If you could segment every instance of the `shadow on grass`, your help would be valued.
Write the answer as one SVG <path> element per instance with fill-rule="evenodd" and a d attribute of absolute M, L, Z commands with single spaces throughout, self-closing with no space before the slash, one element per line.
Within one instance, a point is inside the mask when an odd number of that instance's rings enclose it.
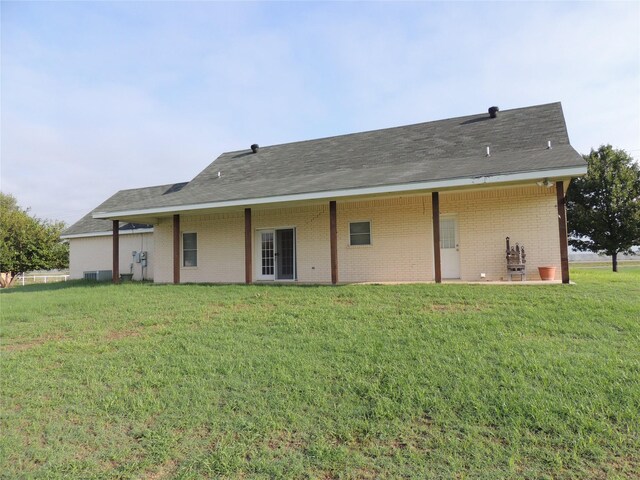
<path fill-rule="evenodd" d="M 195 287 L 206 288 L 216 288 L 232 286 L 248 288 L 255 288 L 264 289 L 292 287 L 308 289 L 329 288 L 343 287 L 345 284 L 336 285 L 324 284 L 274 283 L 254 283 L 249 285 L 242 283 L 183 283 L 179 284 L 163 283 L 155 283 L 151 281 L 135 281 L 131 282 L 123 282 L 118 285 L 122 286 L 131 285 L 153 287 L 191 288 Z M 0 295 L 41 292 L 63 290 L 73 288 L 103 288 L 115 285 L 111 282 L 99 282 L 88 280 L 70 280 L 65 282 L 43 283 L 24 285 L 12 285 L 11 287 L 0 290 Z"/>
<path fill-rule="evenodd" d="M 51 291 L 82 287 L 103 287 L 112 285 L 112 282 L 99 282 L 84 280 L 69 280 L 64 282 L 41 283 L 26 285 L 13 285 L 8 288 L 0 289 L 0 295 L 5 295 L 19 293 L 29 293 L 47 291 Z"/>
<path fill-rule="evenodd" d="M 149 287 L 163 287 L 170 286 L 175 288 L 192 287 L 201 287 L 216 288 L 232 286 L 247 288 L 282 288 L 291 287 L 308 289 L 327 288 L 334 288 L 346 286 L 350 284 L 340 284 L 336 285 L 328 284 L 299 283 L 293 282 L 282 282 L 276 283 L 258 282 L 250 284 L 242 283 L 206 283 L 208 282 L 198 283 L 193 282 L 176 284 L 166 283 L 156 283 L 148 282 Z M 133 282 L 137 284 L 141 282 Z"/>

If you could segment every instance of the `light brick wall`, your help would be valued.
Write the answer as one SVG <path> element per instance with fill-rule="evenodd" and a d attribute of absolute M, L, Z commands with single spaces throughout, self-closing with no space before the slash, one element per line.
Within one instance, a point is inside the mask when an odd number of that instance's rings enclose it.
<path fill-rule="evenodd" d="M 481 281 L 480 273 L 486 273 L 488 280 L 498 280 L 505 279 L 505 238 L 509 235 L 512 245 L 518 243 L 524 246 L 526 251 L 527 278 L 534 280 L 539 279 L 537 266 L 556 266 L 556 279 L 561 279 L 559 234 L 555 188 L 548 189 L 543 187 L 519 187 L 464 193 L 441 194 L 440 209 L 442 215 L 455 214 L 458 220 L 461 273 L 461 279 L 468 281 Z"/>
<path fill-rule="evenodd" d="M 197 232 L 198 250 L 198 267 L 181 267 L 180 282 L 240 283 L 245 281 L 244 222 L 244 211 L 230 213 L 193 216 L 182 215 L 180 220 L 181 232 Z M 256 232 L 261 229 L 296 228 L 297 266 L 297 274 L 299 282 L 317 283 L 330 282 L 329 214 L 327 205 L 316 206 L 258 210 L 252 210 L 252 224 L 253 230 L 252 241 L 254 280 L 259 259 L 256 244 Z M 165 260 L 156 269 L 156 282 L 168 283 L 173 281 L 172 257 L 173 259 L 172 234 L 173 224 L 171 218 L 162 219 L 156 227 L 156 250 Z"/>
<path fill-rule="evenodd" d="M 297 278 L 299 282 L 314 283 L 331 283 L 329 224 L 329 209 L 328 204 L 305 207 L 286 208 L 270 210 L 257 210 L 252 213 L 252 220 L 254 232 L 260 229 L 267 229 L 285 227 L 296 227 Z M 256 244 L 256 234 L 253 238 L 254 266 L 254 273 L 259 259 L 256 253 L 260 246 Z"/>
<path fill-rule="evenodd" d="M 430 196 L 416 196 L 401 198 L 353 202 L 337 202 L 338 256 L 338 282 L 391 281 L 428 281 L 433 279 L 431 212 L 431 203 Z M 350 246 L 349 223 L 358 221 L 371 221 L 371 245 Z"/>
<path fill-rule="evenodd" d="M 188 216 L 181 214 L 180 223 L 181 233 L 193 232 L 197 233 L 197 267 L 180 267 L 180 282 L 185 283 L 198 283 L 209 282 L 232 283 L 244 282 L 244 222 L 243 211 L 217 214 Z M 162 218 L 155 229 L 156 235 L 156 248 L 158 255 L 162 255 L 164 262 L 156 268 L 156 282 L 163 283 L 173 282 L 173 218 Z"/>
<path fill-rule="evenodd" d="M 182 282 L 207 282 L 238 283 L 244 281 L 244 218 L 243 213 L 235 212 L 211 215 L 191 216 L 181 216 L 180 224 L 182 233 L 191 232 L 197 233 L 197 267 L 182 267 L 180 277 Z"/>
<path fill-rule="evenodd" d="M 96 237 L 77 238 L 69 239 L 70 249 L 70 277 L 74 279 L 83 278 L 83 271 L 112 270 L 112 236 L 100 236 Z M 144 272 L 144 279 L 154 279 L 154 266 L 157 260 L 154 250 L 154 238 L 152 233 L 126 234 L 120 233 L 119 238 L 120 253 L 119 258 L 119 267 L 120 273 L 130 273 L 130 263 L 134 263 L 133 271 L 135 280 L 140 280 L 142 276 L 141 264 L 133 262 L 132 251 L 147 251 L 147 267 Z"/>
<path fill-rule="evenodd" d="M 458 220 L 461 280 L 480 281 L 480 273 L 485 273 L 487 281 L 505 279 L 505 237 L 510 236 L 513 245 L 517 242 L 526 247 L 528 279 L 538 279 L 537 266 L 546 265 L 557 266 L 556 277 L 560 278 L 560 254 L 555 190 L 539 187 L 515 187 L 459 193 L 440 193 L 441 215 L 454 215 Z M 406 197 L 359 201 L 337 201 L 338 254 L 338 274 L 340 282 L 383 281 L 429 281 L 434 279 L 431 194 Z M 181 216 L 181 232 L 198 232 L 198 268 L 181 268 L 181 282 L 244 282 L 244 213 L 239 212 L 193 216 Z M 254 281 L 259 261 L 256 242 L 256 231 L 263 229 L 296 228 L 297 274 L 299 282 L 330 283 L 329 201 L 322 205 L 272 209 L 252 209 Z M 161 219 L 155 230 L 156 257 L 163 259 L 155 264 L 156 282 L 172 282 L 172 218 Z M 349 246 L 349 222 L 371 220 L 372 246 Z"/>
<path fill-rule="evenodd" d="M 555 190 L 539 187 L 516 187 L 461 193 L 440 193 L 440 215 L 451 215 L 457 218 L 460 250 L 460 279 L 467 281 L 481 281 L 480 273 L 485 273 L 487 280 L 505 280 L 505 238 L 509 236 L 513 246 L 517 242 L 524 246 L 527 254 L 527 279 L 539 279 L 537 266 L 556 266 L 556 279 L 561 279 L 559 238 Z M 434 279 L 431 194 L 411 197 L 357 202 L 339 202 L 337 206 L 339 282 L 376 281 L 421 281 Z M 372 246 L 349 246 L 349 222 L 371 220 Z"/>

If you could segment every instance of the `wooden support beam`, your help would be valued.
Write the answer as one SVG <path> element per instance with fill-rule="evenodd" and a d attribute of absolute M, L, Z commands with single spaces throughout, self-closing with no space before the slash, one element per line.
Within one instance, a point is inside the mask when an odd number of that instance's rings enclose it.
<path fill-rule="evenodd" d="M 437 283 L 441 283 L 442 279 L 441 274 L 441 265 L 440 242 L 440 220 L 439 192 L 432 192 L 432 205 L 433 227 L 433 238 L 435 281 Z"/>
<path fill-rule="evenodd" d="M 251 208 L 245 208 L 245 276 L 245 284 L 252 284 L 252 227 Z"/>
<path fill-rule="evenodd" d="M 112 279 L 113 283 L 119 283 L 120 279 L 119 274 L 119 220 L 113 220 L 112 223 Z"/>
<path fill-rule="evenodd" d="M 558 215 L 559 233 L 560 251 L 561 263 L 562 283 L 567 284 L 570 282 L 569 273 L 568 248 L 567 219 L 566 221 L 566 196 L 564 190 L 564 183 L 561 181 L 557 181 L 556 184 L 557 206 Z"/>
<path fill-rule="evenodd" d="M 180 219 L 180 214 L 174 214 L 173 217 L 173 284 L 180 284 Z"/>
<path fill-rule="evenodd" d="M 332 284 L 337 284 L 338 280 L 338 265 L 337 242 L 337 220 L 336 201 L 329 201 L 330 211 L 330 240 L 331 262 L 331 278 Z"/>

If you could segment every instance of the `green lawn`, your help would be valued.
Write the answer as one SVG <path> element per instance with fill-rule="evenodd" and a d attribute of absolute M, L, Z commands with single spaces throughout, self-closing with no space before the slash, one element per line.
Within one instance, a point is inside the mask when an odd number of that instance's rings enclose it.
<path fill-rule="evenodd" d="M 576 285 L 519 286 L 515 285 L 283 286 L 236 286 L 62 283 L 11 288 L 1 293 L 1 367 L 0 478 L 435 478 L 638 478 L 640 474 L 640 267 L 626 267 L 618 275 L 602 269 L 581 269 L 571 272 Z"/>

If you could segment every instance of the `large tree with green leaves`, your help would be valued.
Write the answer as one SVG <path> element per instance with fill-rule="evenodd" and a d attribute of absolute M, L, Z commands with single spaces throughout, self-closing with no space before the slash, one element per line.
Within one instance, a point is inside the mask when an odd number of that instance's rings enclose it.
<path fill-rule="evenodd" d="M 610 145 L 603 145 L 597 150 L 591 150 L 590 154 L 583 156 L 588 163 L 588 175 L 573 180 L 568 192 L 567 206 L 568 214 L 568 223 L 571 237 L 569 243 L 578 250 L 603 253 L 612 257 L 613 271 L 617 271 L 617 255 L 621 253 L 633 254 L 632 247 L 640 244 L 640 168 L 624 150 L 615 149 Z"/>
<path fill-rule="evenodd" d="M 60 241 L 60 234 L 64 227 L 64 223 L 60 222 L 42 220 L 30 215 L 28 209 L 23 209 L 18 206 L 15 197 L 0 192 L 0 287 L 9 286 L 17 274 L 32 270 L 68 268 L 69 254 L 68 245 Z"/>

